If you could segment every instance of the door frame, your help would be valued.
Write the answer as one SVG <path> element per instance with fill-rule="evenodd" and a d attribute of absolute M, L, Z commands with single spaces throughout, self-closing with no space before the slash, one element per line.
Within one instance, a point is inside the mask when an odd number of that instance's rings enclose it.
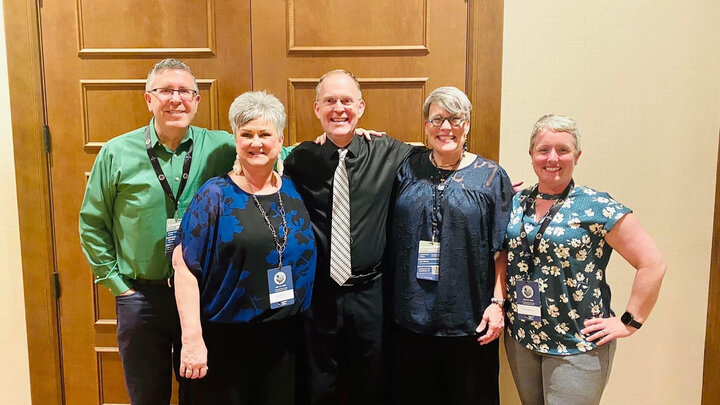
<path fill-rule="evenodd" d="M 63 402 L 59 329 L 53 276 L 55 265 L 49 171 L 51 154 L 45 151 L 43 126 L 46 122 L 46 112 L 44 106 L 44 85 L 42 67 L 42 52 L 38 0 L 3 0 L 13 140 L 15 163 L 22 266 L 32 402 L 59 405 Z"/>
<path fill-rule="evenodd" d="M 712 228 L 712 246 L 711 250 L 706 327 L 706 334 L 703 371 L 702 395 L 701 403 L 705 405 L 716 404 L 720 398 L 720 369 L 716 366 L 720 360 L 720 316 L 720 133 L 719 135 L 714 213 L 714 218 Z"/>
<path fill-rule="evenodd" d="M 43 127 L 46 122 L 40 16 L 40 0 L 3 0 L 8 66 L 10 99 L 17 188 L 23 282 L 27 330 L 32 402 L 53 405 L 61 405 L 63 401 L 61 345 L 58 320 L 58 309 L 54 284 L 55 263 L 50 175 L 52 154 L 45 151 Z M 478 120 L 470 129 L 469 150 L 497 161 L 499 156 L 500 111 L 501 103 L 503 19 L 504 0 L 466 0 L 468 13 L 467 63 L 466 92 L 476 109 L 483 111 L 483 120 Z"/>

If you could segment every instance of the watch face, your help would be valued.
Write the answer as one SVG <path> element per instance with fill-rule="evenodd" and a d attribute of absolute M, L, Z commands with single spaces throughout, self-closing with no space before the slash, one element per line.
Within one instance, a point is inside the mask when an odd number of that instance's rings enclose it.
<path fill-rule="evenodd" d="M 634 318 L 633 315 L 628 312 L 626 312 L 622 315 L 621 320 L 621 322 L 624 324 L 628 325 L 633 319 Z"/>

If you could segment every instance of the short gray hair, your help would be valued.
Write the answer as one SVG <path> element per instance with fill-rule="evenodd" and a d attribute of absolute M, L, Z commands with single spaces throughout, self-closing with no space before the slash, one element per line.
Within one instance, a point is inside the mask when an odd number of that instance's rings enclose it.
<path fill-rule="evenodd" d="M 552 114 L 546 114 L 541 117 L 534 125 L 531 133 L 529 151 L 532 152 L 537 135 L 545 129 L 548 129 L 554 132 L 565 132 L 570 134 L 573 136 L 575 145 L 576 153 L 581 152 L 581 136 L 575 120 L 567 116 Z"/>
<path fill-rule="evenodd" d="M 147 77 L 145 89 L 147 91 L 151 91 L 156 75 L 165 71 L 170 70 L 182 70 L 186 71 L 193 77 L 194 89 L 199 92 L 199 88 L 196 79 L 189 66 L 183 62 L 177 59 L 173 58 L 167 58 L 158 62 L 157 62 L 149 72 Z"/>
<path fill-rule="evenodd" d="M 274 125 L 277 131 L 278 137 L 282 137 L 286 121 L 286 114 L 283 104 L 275 96 L 264 91 L 250 91 L 242 94 L 235 98 L 229 109 L 229 120 L 234 136 L 239 128 L 249 122 L 256 119 L 262 119 Z"/>
<path fill-rule="evenodd" d="M 466 94 L 458 88 L 450 86 L 443 87 L 440 87 L 432 91 L 425 101 L 423 107 L 423 115 L 426 121 L 429 117 L 430 106 L 434 103 L 442 108 L 452 115 L 461 115 L 469 121 L 472 107 L 471 103 Z"/>
<path fill-rule="evenodd" d="M 354 74 L 348 70 L 342 69 L 336 69 L 323 74 L 320 78 L 316 87 L 316 101 L 319 101 L 320 97 L 320 91 L 321 85 L 326 78 L 331 75 L 338 74 L 344 74 L 352 79 L 356 85 L 358 93 L 359 100 L 362 100 L 362 94 L 359 82 Z"/>

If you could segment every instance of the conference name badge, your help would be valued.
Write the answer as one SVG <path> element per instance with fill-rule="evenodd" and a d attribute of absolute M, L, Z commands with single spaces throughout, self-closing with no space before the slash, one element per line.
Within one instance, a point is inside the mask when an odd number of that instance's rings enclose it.
<path fill-rule="evenodd" d="M 172 256 L 172 253 L 176 245 L 177 241 L 177 234 L 182 220 L 174 218 L 168 218 L 166 224 L 166 229 L 165 252 L 166 256 L 168 257 Z"/>
<path fill-rule="evenodd" d="M 537 322 L 541 321 L 541 312 L 539 287 L 537 282 L 529 281 L 516 281 L 516 289 L 518 318 L 523 321 Z"/>
<path fill-rule="evenodd" d="M 416 277 L 423 280 L 437 281 L 439 276 L 440 242 L 426 241 L 421 240 L 419 244 Z"/>
<path fill-rule="evenodd" d="M 287 265 L 282 267 L 281 269 L 276 268 L 272 268 L 267 271 L 268 279 L 268 285 L 270 305 L 271 310 L 294 304 L 295 302 L 294 290 L 292 277 L 291 266 Z"/>

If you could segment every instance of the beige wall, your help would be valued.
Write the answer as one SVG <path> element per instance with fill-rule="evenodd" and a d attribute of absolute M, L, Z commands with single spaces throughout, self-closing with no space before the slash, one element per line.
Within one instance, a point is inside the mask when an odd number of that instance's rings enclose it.
<path fill-rule="evenodd" d="M 578 183 L 606 191 L 635 210 L 642 223 L 659 244 L 670 264 L 659 302 L 651 318 L 639 333 L 620 342 L 612 375 L 603 403 L 608 404 L 696 404 L 700 401 L 715 168 L 720 117 L 720 23 L 720 4 L 714 0 L 667 0 L 660 6 L 654 1 L 537 1 L 505 1 L 504 70 L 500 161 L 514 180 L 525 180 L 528 185 L 535 183 L 527 152 L 528 131 L 537 118 L 547 112 L 565 113 L 577 119 L 583 134 L 583 153 L 575 177 Z M 30 404 L 26 337 L 19 250 L 16 197 L 2 17 L 0 8 L 0 174 L 0 212 L 4 213 L 0 226 L 0 284 L 5 288 L 0 297 L 0 345 L 6 367 L 0 368 L 0 390 L 5 404 Z M 628 297 L 633 271 L 616 255 L 608 271 L 615 311 L 622 312 Z M 503 403 L 518 403 L 506 367 L 502 368 Z"/>
<path fill-rule="evenodd" d="M 570 115 L 578 121 L 583 138 L 583 153 L 574 176 L 577 183 L 610 192 L 613 197 L 631 207 L 662 250 L 668 262 L 668 270 L 657 307 L 641 331 L 619 343 L 611 378 L 604 396 L 603 404 L 696 404 L 700 402 L 714 196 L 720 112 L 720 3 L 715 0 L 670 0 L 659 3 L 651 0 L 557 1 L 505 1 L 504 57 L 500 162 L 514 180 L 525 180 L 527 186 L 536 183 L 527 152 L 529 130 L 540 115 L 551 112 Z M 607 271 L 613 294 L 613 311 L 623 313 L 635 271 L 616 253 Z M 511 381 L 505 377 L 503 384 L 504 403 L 515 397 Z"/>
<path fill-rule="evenodd" d="M 0 299 L 0 347 L 2 351 L 2 362 L 4 366 L 0 368 L 0 391 L 3 404 L 23 405 L 31 403 L 27 346 L 21 265 L 15 177 L 10 110 L 7 66 L 2 8 L 0 6 L 0 178 L 0 210 L 3 214 L 0 223 L 0 285 L 3 289 Z"/>

